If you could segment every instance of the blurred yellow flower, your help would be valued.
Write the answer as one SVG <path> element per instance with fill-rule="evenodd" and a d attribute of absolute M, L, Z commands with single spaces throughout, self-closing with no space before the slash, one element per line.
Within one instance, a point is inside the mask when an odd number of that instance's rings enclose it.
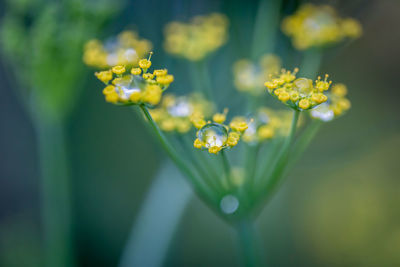
<path fill-rule="evenodd" d="M 215 13 L 205 16 L 197 16 L 191 19 L 191 21 L 187 23 L 179 22 L 172 22 L 167 24 L 164 31 L 165 38 L 164 45 L 165 50 L 169 53 L 192 61 L 198 61 L 206 57 L 207 55 L 216 50 L 226 43 L 228 36 L 228 24 L 229 26 L 228 18 L 222 14 Z"/>
<path fill-rule="evenodd" d="M 334 84 L 331 90 L 328 94 L 328 101 L 312 109 L 310 113 L 311 117 L 324 121 L 330 121 L 335 118 L 343 114 L 350 109 L 351 105 L 350 101 L 346 98 L 347 92 L 347 87 L 343 84 Z"/>
<path fill-rule="evenodd" d="M 138 60 L 150 52 L 152 45 L 150 41 L 140 38 L 135 31 L 124 31 L 117 36 L 107 40 L 103 43 L 99 40 L 95 39 L 87 42 L 84 48 L 83 60 L 86 65 L 101 69 L 109 68 L 116 65 L 129 66 L 137 66 Z"/>
<path fill-rule="evenodd" d="M 292 38 L 292 43 L 296 49 L 303 50 L 313 47 L 319 47 L 340 42 L 346 38 L 359 38 L 362 34 L 362 26 L 357 20 L 350 18 L 340 18 L 335 9 L 326 5 L 317 6 L 312 4 L 304 4 L 292 15 L 285 18 L 282 23 L 282 31 L 288 36 Z"/>
<path fill-rule="evenodd" d="M 270 75 L 277 72 L 281 69 L 281 61 L 279 57 L 273 54 L 266 54 L 262 56 L 260 61 L 256 64 L 250 60 L 246 59 L 242 59 L 235 62 L 233 67 L 234 81 L 234 85 L 239 91 L 249 93 L 255 95 L 260 95 L 263 91 L 263 84 L 265 80 L 267 80 Z"/>
<path fill-rule="evenodd" d="M 180 96 L 178 97 L 172 94 L 166 94 L 163 98 L 160 104 L 157 108 L 150 110 L 150 114 L 152 115 L 153 119 L 159 126 L 162 131 L 170 132 L 187 133 L 192 127 L 191 119 L 194 114 L 204 114 L 209 115 L 212 108 L 212 104 L 206 100 L 199 94 L 194 94 L 187 96 Z"/>

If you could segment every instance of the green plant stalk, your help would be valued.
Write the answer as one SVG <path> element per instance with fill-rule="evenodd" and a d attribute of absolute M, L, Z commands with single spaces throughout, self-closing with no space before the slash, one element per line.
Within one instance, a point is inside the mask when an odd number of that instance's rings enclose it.
<path fill-rule="evenodd" d="M 41 175 L 41 196 L 42 214 L 44 237 L 44 246 L 45 266 L 50 267 L 58 266 L 61 267 L 69 267 L 74 265 L 72 249 L 71 208 L 71 196 L 69 179 L 68 174 L 66 147 L 63 127 L 61 121 L 50 121 L 35 119 L 35 123 L 37 134 L 37 138 Z"/>
<path fill-rule="evenodd" d="M 194 189 L 197 193 L 205 202 L 207 204 L 214 209 L 218 204 L 218 199 L 214 195 L 198 178 L 192 170 L 186 164 L 181 158 L 176 151 L 170 144 L 158 127 L 152 118 L 148 110 L 143 104 L 139 106 L 145 116 L 157 138 L 168 155 L 177 166 L 181 170 L 184 175 L 188 177 L 192 183 L 194 187 Z"/>
<path fill-rule="evenodd" d="M 289 169 L 298 161 L 300 157 L 304 152 L 320 129 L 323 124 L 323 122 L 319 120 L 315 119 L 312 120 L 312 121 L 307 127 L 301 134 L 298 139 L 296 143 L 294 144 L 292 152 L 289 159 L 288 165 L 288 169 Z"/>
<path fill-rule="evenodd" d="M 232 189 L 233 187 L 231 180 L 231 171 L 230 164 L 226 155 L 223 149 L 222 151 L 221 149 L 220 153 L 222 160 L 225 176 L 225 182 L 229 189 Z"/>
<path fill-rule="evenodd" d="M 280 10 L 282 2 L 282 0 L 260 0 L 257 12 L 256 19 L 254 27 L 253 39 L 252 44 L 252 59 L 257 60 L 265 53 L 272 53 L 274 48 L 275 41 L 279 27 Z"/>
<path fill-rule="evenodd" d="M 196 156 L 198 155 L 195 155 L 194 151 L 190 149 L 180 135 L 177 138 L 179 141 L 185 153 L 189 158 L 193 166 L 197 171 L 198 173 L 210 189 L 211 188 L 214 192 L 219 192 L 217 193 L 221 195 L 222 194 L 221 189 L 216 182 L 215 178 L 202 167 L 207 165 L 201 165 L 199 162 L 199 157 Z"/>
<path fill-rule="evenodd" d="M 297 125 L 298 119 L 301 112 L 297 110 L 293 110 L 293 117 L 289 134 L 285 141 L 279 154 L 278 159 L 274 167 L 272 172 L 269 176 L 266 186 L 261 186 L 261 189 L 258 194 L 262 198 L 267 197 L 265 198 L 270 198 L 280 181 L 283 176 L 283 173 L 287 165 L 289 159 L 290 153 L 295 136 Z"/>
<path fill-rule="evenodd" d="M 239 222 L 236 226 L 236 231 L 238 236 L 240 247 L 242 254 L 243 265 L 247 267 L 252 267 L 261 266 L 260 257 L 260 252 L 259 245 L 257 241 L 257 235 L 255 231 L 254 227 L 251 221 L 246 220 Z"/>
<path fill-rule="evenodd" d="M 248 146 L 247 148 L 245 160 L 246 160 L 245 171 L 246 171 L 247 189 L 249 194 L 252 194 L 252 192 L 255 182 L 256 171 L 257 165 L 258 156 L 260 148 L 260 144 L 255 145 L 257 146 Z"/>
<path fill-rule="evenodd" d="M 306 77 L 313 79 L 317 78 L 316 77 L 322 61 L 322 51 L 319 49 L 313 48 L 315 49 L 311 49 L 307 50 L 303 53 L 303 57 L 300 69 L 300 72 L 301 76 Z"/>

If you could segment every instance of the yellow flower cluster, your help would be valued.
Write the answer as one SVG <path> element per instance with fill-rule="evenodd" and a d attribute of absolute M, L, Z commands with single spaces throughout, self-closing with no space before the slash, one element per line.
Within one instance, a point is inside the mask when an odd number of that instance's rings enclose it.
<path fill-rule="evenodd" d="M 239 91 L 253 94 L 258 95 L 263 92 L 263 85 L 264 81 L 268 79 L 271 74 L 276 73 L 281 69 L 281 61 L 279 57 L 273 54 L 266 54 L 261 57 L 260 61 L 256 64 L 251 61 L 247 59 L 243 59 L 236 61 L 233 67 L 234 81 L 235 86 Z"/>
<path fill-rule="evenodd" d="M 248 120 L 248 128 L 243 134 L 242 138 L 244 142 L 253 144 L 263 142 L 271 139 L 278 136 L 286 135 L 290 126 L 291 118 L 292 116 L 290 111 L 284 110 L 272 110 L 268 108 L 260 108 L 252 118 Z"/>
<path fill-rule="evenodd" d="M 116 37 L 110 39 L 103 43 L 97 39 L 91 40 L 87 42 L 84 49 L 83 60 L 86 65 L 101 69 L 109 68 L 116 65 L 137 66 L 138 60 L 148 54 L 152 47 L 151 42 L 145 39 L 141 39 L 135 31 L 124 31 Z"/>
<path fill-rule="evenodd" d="M 323 81 L 319 76 L 315 83 L 310 79 L 306 78 L 296 78 L 296 75 L 299 69 L 296 69 L 292 72 L 283 69 L 280 75 L 275 77 L 271 75 L 270 79 L 265 84 L 270 94 L 292 108 L 298 110 L 307 110 L 327 101 L 328 97 L 323 93 L 330 88 L 331 81 L 328 81 L 328 74 Z"/>
<path fill-rule="evenodd" d="M 347 87 L 343 84 L 334 84 L 328 96 L 328 101 L 312 109 L 310 113 L 311 117 L 324 121 L 330 121 L 335 118 L 341 115 L 350 109 L 351 105 L 350 101 L 346 98 L 347 92 Z"/>
<path fill-rule="evenodd" d="M 242 117 L 234 117 L 228 125 L 223 124 L 226 120 L 227 110 L 225 110 L 224 113 L 216 113 L 213 117 L 213 121 L 206 121 L 202 115 L 203 114 L 196 114 L 192 116 L 191 120 L 194 126 L 199 129 L 197 133 L 197 137 L 194 142 L 194 147 L 199 149 L 206 148 L 210 154 L 211 153 L 216 154 L 223 149 L 233 147 L 237 145 L 243 133 L 243 132 L 247 130 L 248 126 L 246 118 Z"/>
<path fill-rule="evenodd" d="M 165 37 L 164 48 L 168 53 L 193 61 L 198 61 L 204 58 L 209 54 L 225 44 L 228 38 L 228 27 L 229 23 L 227 17 L 222 14 L 215 13 L 205 16 L 195 16 L 189 23 L 177 22 L 172 22 L 166 25 L 164 33 Z"/>
<path fill-rule="evenodd" d="M 303 50 L 313 47 L 319 47 L 339 42 L 347 38 L 355 39 L 362 35 L 362 26 L 357 20 L 350 18 L 340 18 L 335 9 L 327 5 L 318 6 L 311 4 L 304 4 L 292 15 L 285 18 L 282 23 L 282 29 L 285 34 L 292 38 L 292 43 L 296 49 Z"/>
<path fill-rule="evenodd" d="M 147 72 L 151 65 L 150 57 L 149 59 L 142 59 L 138 62 L 140 67 L 131 68 L 129 73 L 125 66 L 119 65 L 115 66 L 111 69 L 103 71 L 97 72 L 95 74 L 98 79 L 106 84 L 106 87 L 102 90 L 106 101 L 115 104 L 126 105 L 145 104 L 156 105 L 160 102 L 162 94 L 173 81 L 174 79 L 173 75 L 168 74 L 166 69 L 156 70 L 153 73 Z"/>
<path fill-rule="evenodd" d="M 210 115 L 212 110 L 212 104 L 206 100 L 199 94 L 193 94 L 189 96 L 183 96 L 177 97 L 172 94 L 168 94 L 163 97 L 160 106 L 150 111 L 154 121 L 156 122 L 163 131 L 170 132 L 187 133 L 192 127 L 191 118 L 196 114 L 203 114 L 206 116 Z"/>

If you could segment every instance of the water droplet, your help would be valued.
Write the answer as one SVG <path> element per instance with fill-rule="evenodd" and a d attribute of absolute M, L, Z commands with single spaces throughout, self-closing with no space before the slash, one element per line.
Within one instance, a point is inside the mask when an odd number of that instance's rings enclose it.
<path fill-rule="evenodd" d="M 227 195 L 223 197 L 220 203 L 220 207 L 222 211 L 226 214 L 231 214 L 235 212 L 238 209 L 239 205 L 239 201 L 235 196 L 231 195 Z"/>
<path fill-rule="evenodd" d="M 303 97 L 310 94 L 313 88 L 312 81 L 311 79 L 303 78 L 298 78 L 300 79 L 296 79 L 293 84 L 294 84 L 294 89 L 298 91 L 300 95 L 301 96 Z"/>
<path fill-rule="evenodd" d="M 192 107 L 188 101 L 187 100 L 187 99 L 182 97 L 177 99 L 174 104 L 169 107 L 168 106 L 168 111 L 172 117 L 189 117 L 192 112 Z"/>
<path fill-rule="evenodd" d="M 317 118 L 325 122 L 330 121 L 334 118 L 334 113 L 330 108 L 328 103 L 322 103 L 311 110 L 311 116 L 315 118 Z"/>
<path fill-rule="evenodd" d="M 226 128 L 222 125 L 217 123 L 209 123 L 202 127 L 199 131 L 198 136 L 199 140 L 203 142 L 204 143 L 206 148 L 217 146 L 217 147 L 221 147 L 225 145 L 227 141 L 228 137 L 228 133 Z"/>
<path fill-rule="evenodd" d="M 141 90 L 138 85 L 138 82 L 135 81 L 133 76 L 131 75 L 127 75 L 123 77 L 119 80 L 119 81 L 115 83 L 115 85 L 122 99 L 128 99 L 133 92 L 140 92 Z"/>

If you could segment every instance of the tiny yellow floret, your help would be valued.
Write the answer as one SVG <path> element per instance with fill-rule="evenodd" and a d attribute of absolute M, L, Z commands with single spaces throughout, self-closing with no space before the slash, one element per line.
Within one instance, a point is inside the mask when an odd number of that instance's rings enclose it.
<path fill-rule="evenodd" d="M 125 73 L 126 69 L 125 67 L 121 65 L 116 65 L 118 66 L 114 66 L 112 69 L 112 72 L 118 75 L 120 75 L 124 73 Z"/>

